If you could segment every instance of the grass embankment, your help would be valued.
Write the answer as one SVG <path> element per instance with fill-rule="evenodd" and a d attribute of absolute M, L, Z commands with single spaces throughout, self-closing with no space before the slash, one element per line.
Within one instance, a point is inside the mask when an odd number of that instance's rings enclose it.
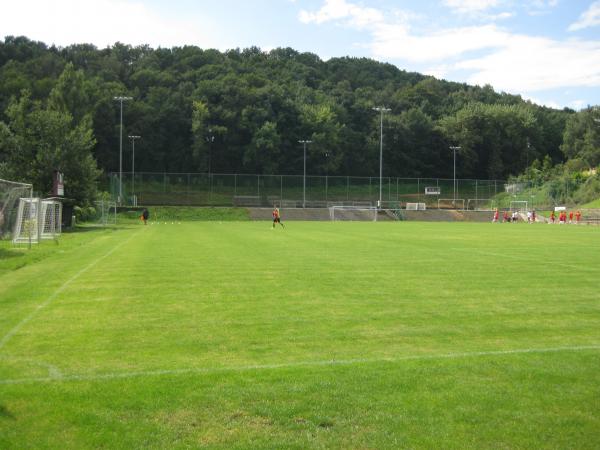
<path fill-rule="evenodd" d="M 600 308 L 598 301 L 598 229 L 594 227 L 460 223 L 324 223 L 292 222 L 274 230 L 265 222 L 182 222 L 64 235 L 58 248 L 69 250 L 0 276 L 0 448 L 457 448 L 597 448 L 600 436 Z"/>
<path fill-rule="evenodd" d="M 591 202 L 581 206 L 581 208 L 590 209 L 600 209 L 600 199 L 598 199 Z"/>
<path fill-rule="evenodd" d="M 249 217 L 247 209 L 243 208 L 223 207 L 196 207 L 174 206 L 147 206 L 150 216 L 149 221 L 248 221 Z M 134 221 L 139 221 L 141 212 L 137 210 L 135 211 L 129 211 L 121 212 L 118 216 L 122 219 Z"/>

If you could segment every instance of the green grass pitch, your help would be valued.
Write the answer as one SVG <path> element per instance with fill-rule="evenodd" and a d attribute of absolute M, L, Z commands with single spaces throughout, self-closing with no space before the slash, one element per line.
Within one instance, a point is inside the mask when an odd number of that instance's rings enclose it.
<path fill-rule="evenodd" d="M 286 223 L 286 228 L 272 230 L 269 222 L 213 222 L 149 225 L 132 224 L 111 229 L 65 234 L 58 245 L 49 241 L 30 251 L 0 247 L 0 448 L 274 448 L 447 448 L 598 448 L 600 441 L 600 228 L 581 226 L 445 223 Z"/>

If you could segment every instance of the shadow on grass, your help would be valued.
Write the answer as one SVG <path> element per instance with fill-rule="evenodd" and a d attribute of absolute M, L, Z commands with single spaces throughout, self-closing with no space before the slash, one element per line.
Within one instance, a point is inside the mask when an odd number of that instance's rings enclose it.
<path fill-rule="evenodd" d="M 14 420 L 16 419 L 15 417 L 4 405 L 0 404 L 0 419 L 10 419 Z"/>
<path fill-rule="evenodd" d="M 16 251 L 15 249 L 0 248 L 0 259 L 5 259 L 19 257 L 25 256 L 23 252 Z"/>
<path fill-rule="evenodd" d="M 84 233 L 111 230 L 115 231 L 118 230 L 134 228 L 137 224 L 126 224 L 109 225 L 105 226 L 93 224 L 86 224 L 80 225 L 64 230 L 65 233 Z"/>

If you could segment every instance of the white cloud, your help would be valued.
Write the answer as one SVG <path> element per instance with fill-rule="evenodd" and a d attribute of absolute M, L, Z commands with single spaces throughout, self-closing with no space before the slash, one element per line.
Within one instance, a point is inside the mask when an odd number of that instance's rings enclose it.
<path fill-rule="evenodd" d="M 299 16 L 300 21 L 304 23 L 313 23 L 320 24 L 331 21 L 345 19 L 346 24 L 359 28 L 363 28 L 371 24 L 382 22 L 384 19 L 383 15 L 379 10 L 372 8 L 366 8 L 341 0 L 325 0 L 325 3 L 320 10 L 314 13 L 309 12 L 305 10 L 300 11 Z"/>
<path fill-rule="evenodd" d="M 535 104 L 545 106 L 551 108 L 557 109 L 561 109 L 561 107 L 556 101 L 550 100 L 544 100 L 534 97 L 524 94 L 526 95 L 522 95 L 522 98 L 531 102 Z"/>
<path fill-rule="evenodd" d="M 537 16 L 547 14 L 549 13 L 551 9 L 558 5 L 559 0 L 529 0 L 525 5 L 526 9 L 529 9 L 528 14 L 532 16 Z"/>
<path fill-rule="evenodd" d="M 484 11 L 497 6 L 501 3 L 500 0 L 443 0 L 443 4 L 459 13 L 464 14 L 483 12 Z"/>
<path fill-rule="evenodd" d="M 570 31 L 575 31 L 583 29 L 600 25 L 600 1 L 596 1 L 589 6 L 588 10 L 581 14 L 577 22 L 570 25 L 568 29 Z"/>
<path fill-rule="evenodd" d="M 72 0 L 21 0 L 3 5 L 0 17 L 0 29 L 3 35 L 25 35 L 30 38 L 61 46 L 65 46 L 77 43 L 91 43 L 101 48 L 113 44 L 117 41 L 133 45 L 148 44 L 154 47 L 168 47 L 187 44 L 193 44 L 206 47 L 217 47 L 210 37 L 214 35 L 208 24 L 198 19 L 175 20 L 166 18 L 148 7 L 142 1 L 126 0 L 97 0 L 93 2 Z"/>
<path fill-rule="evenodd" d="M 579 110 L 586 108 L 588 106 L 588 102 L 587 101 L 578 99 L 579 100 L 574 100 L 569 103 L 571 104 L 569 104 L 572 109 Z"/>
<path fill-rule="evenodd" d="M 537 91 L 569 86 L 591 87 L 600 85 L 600 42 L 565 41 L 561 42 L 545 38 L 532 37 L 523 35 L 513 35 L 506 33 L 504 45 L 482 57 L 463 60 L 455 65 L 459 69 L 466 69 L 474 71 L 468 78 L 468 82 L 478 84 L 488 83 L 499 89 L 510 92 Z"/>
<path fill-rule="evenodd" d="M 390 25 L 386 24 L 378 27 L 373 32 L 374 40 L 371 45 L 374 55 L 380 58 L 397 58 L 415 62 L 425 62 L 440 61 L 462 55 L 468 52 L 497 47 L 502 47 L 507 34 L 498 30 L 497 26 L 491 25 L 476 27 L 467 27 L 443 30 L 423 36 L 412 34 L 409 27 L 405 25 Z"/>
<path fill-rule="evenodd" d="M 450 78 L 452 74 L 461 73 L 461 79 L 467 72 L 466 81 L 476 84 L 490 84 L 498 89 L 513 93 L 532 92 L 567 86 L 591 87 L 600 86 L 600 41 L 588 41 L 574 40 L 560 41 L 546 38 L 513 33 L 494 24 L 465 27 L 448 28 L 426 33 L 417 33 L 411 27 L 411 14 L 386 15 L 379 11 L 371 15 L 378 20 L 365 21 L 361 26 L 370 32 L 371 42 L 363 47 L 370 48 L 373 57 L 384 60 L 398 60 L 404 63 L 426 64 L 428 74 Z M 347 24 L 352 22 L 353 15 L 365 9 L 344 0 L 328 0 L 317 13 L 304 13 L 308 23 L 341 22 Z M 485 1 L 461 2 L 454 0 L 444 0 L 449 2 L 469 4 L 472 9 L 490 7 L 497 2 Z M 549 8 L 556 5 L 556 1 L 533 0 L 530 5 Z"/>

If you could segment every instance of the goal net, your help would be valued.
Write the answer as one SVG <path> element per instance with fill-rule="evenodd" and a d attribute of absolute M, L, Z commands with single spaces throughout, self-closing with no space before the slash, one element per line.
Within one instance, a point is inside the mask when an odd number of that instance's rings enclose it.
<path fill-rule="evenodd" d="M 406 203 L 406 210 L 416 210 L 414 211 L 421 210 L 426 210 L 426 204 L 424 203 L 419 203 L 410 202 Z"/>
<path fill-rule="evenodd" d="M 526 201 L 511 201 L 510 204 L 510 210 L 512 211 L 523 212 L 527 212 L 528 210 L 528 202 Z"/>
<path fill-rule="evenodd" d="M 108 201 L 104 200 L 100 200 L 95 202 L 95 213 L 96 211 L 95 219 L 96 223 L 105 226 L 111 224 L 116 224 L 116 215 L 117 209 L 116 202 Z"/>
<path fill-rule="evenodd" d="M 378 211 L 377 207 L 344 206 L 331 206 L 329 209 L 331 221 L 377 221 L 377 217 Z"/>
<path fill-rule="evenodd" d="M 32 185 L 4 180 L 0 179 L 0 239 L 10 239 L 12 235 L 17 220 L 20 198 L 32 198 Z"/>
<path fill-rule="evenodd" d="M 62 203 L 59 201 L 49 199 L 41 201 L 40 223 L 40 239 L 54 239 L 61 234 L 62 228 L 61 221 L 62 223 Z"/>
<path fill-rule="evenodd" d="M 13 235 L 13 243 L 35 243 L 39 242 L 40 236 L 41 202 L 39 198 L 20 198 L 18 209 Z"/>

